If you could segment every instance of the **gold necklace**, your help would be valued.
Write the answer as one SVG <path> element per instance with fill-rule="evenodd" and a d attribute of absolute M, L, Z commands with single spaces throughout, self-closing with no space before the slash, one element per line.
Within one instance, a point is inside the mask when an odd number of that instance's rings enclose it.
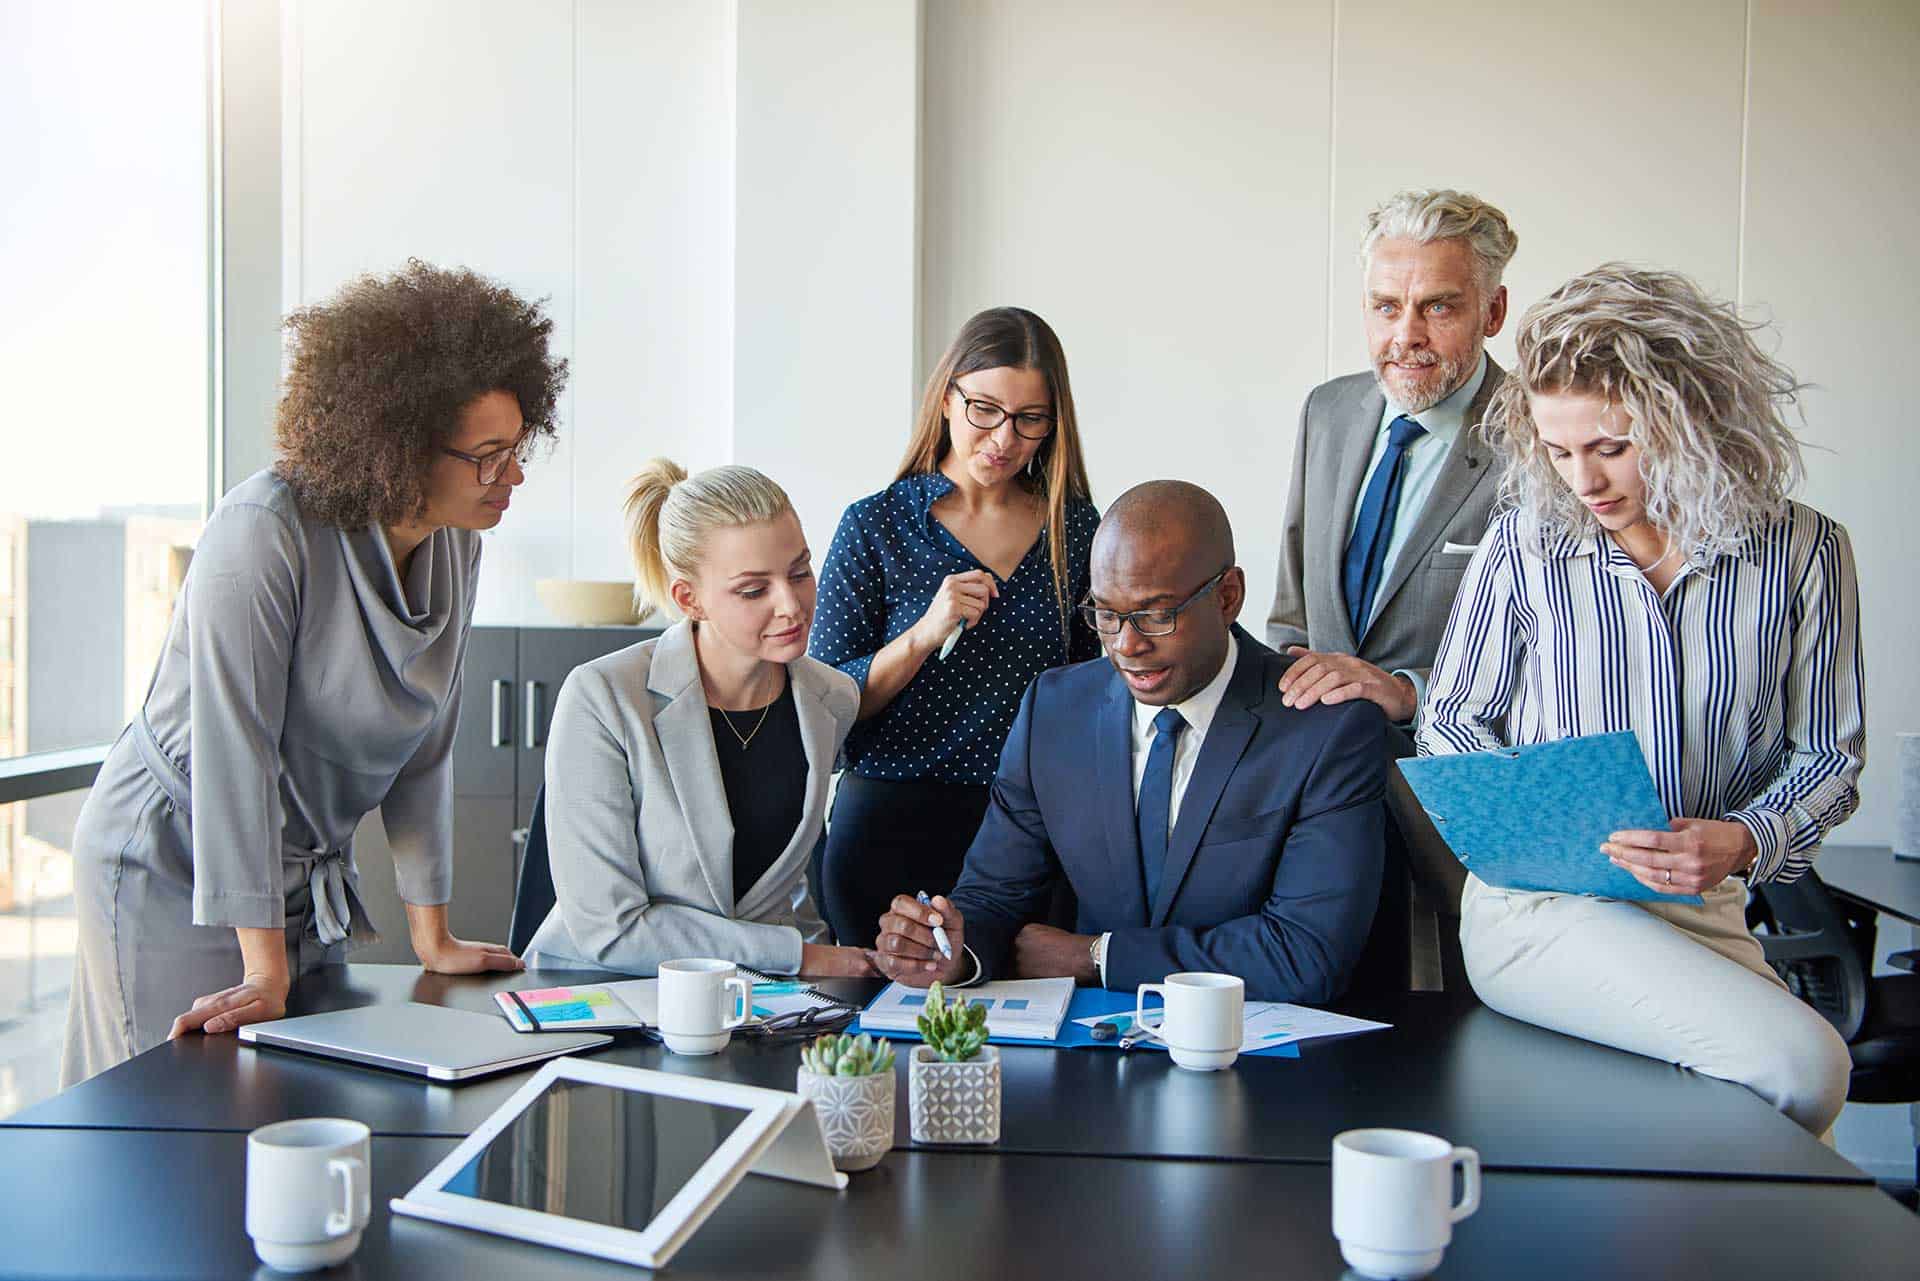
<path fill-rule="evenodd" d="M 762 711 L 759 719 L 755 724 L 753 729 L 743 737 L 731 719 L 730 713 L 724 708 L 714 709 L 720 711 L 727 726 L 739 743 L 744 752 L 765 722 L 773 704 L 769 703 Z"/>

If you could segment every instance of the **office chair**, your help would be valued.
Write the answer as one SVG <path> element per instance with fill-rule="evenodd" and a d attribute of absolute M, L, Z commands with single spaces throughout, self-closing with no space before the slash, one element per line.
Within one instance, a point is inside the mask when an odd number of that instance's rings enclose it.
<path fill-rule="evenodd" d="M 556 896 L 551 875 L 544 815 L 544 783 L 536 794 L 524 838 L 507 945 L 517 955 L 522 955 L 542 923 L 556 904 Z"/>
<path fill-rule="evenodd" d="M 1793 992 L 1826 1017 L 1846 1041 L 1854 1064 L 1847 1099 L 1867 1103 L 1912 1103 L 1920 1101 L 1920 974 L 1915 972 L 1920 950 L 1901 951 L 1887 958 L 1890 964 L 1909 973 L 1872 976 L 1876 915 L 1868 908 L 1849 913 L 1811 870 L 1794 883 L 1756 885 L 1747 911 L 1767 959 Z M 1916 1182 L 1920 1184 L 1920 1148 L 1916 1149 Z"/>

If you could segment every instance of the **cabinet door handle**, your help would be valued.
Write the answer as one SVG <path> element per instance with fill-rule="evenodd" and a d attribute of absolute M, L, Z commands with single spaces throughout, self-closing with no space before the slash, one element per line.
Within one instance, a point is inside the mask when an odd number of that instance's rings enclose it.
<path fill-rule="evenodd" d="M 490 682 L 491 704 L 490 708 L 491 714 L 490 746 L 496 748 L 511 748 L 511 680 L 496 679 Z"/>
<path fill-rule="evenodd" d="M 540 723 L 543 683 L 529 679 L 524 686 L 524 745 L 528 750 L 542 747 L 543 737 Z"/>

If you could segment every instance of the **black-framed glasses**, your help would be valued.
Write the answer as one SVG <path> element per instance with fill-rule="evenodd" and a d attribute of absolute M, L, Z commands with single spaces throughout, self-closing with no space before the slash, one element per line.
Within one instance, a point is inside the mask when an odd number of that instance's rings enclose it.
<path fill-rule="evenodd" d="M 529 458 L 534 437 L 531 429 L 525 429 L 513 444 L 478 455 L 443 446 L 442 453 L 475 464 L 478 484 L 493 485 L 505 471 L 509 460 L 516 460 L 524 466 Z"/>
<path fill-rule="evenodd" d="M 1011 418 L 1016 434 L 1023 438 L 1033 440 L 1045 439 L 1052 432 L 1056 417 L 1050 412 L 1024 411 L 1013 413 L 993 402 L 969 397 L 956 381 L 950 379 L 950 389 L 964 401 L 966 419 L 970 426 L 983 431 L 995 430 Z"/>
<path fill-rule="evenodd" d="M 1079 605 L 1080 612 L 1097 633 L 1108 636 L 1117 636 L 1129 621 L 1141 636 L 1155 637 L 1169 635 L 1176 630 L 1179 616 L 1215 588 L 1230 570 L 1230 566 L 1215 575 L 1179 605 L 1169 608 L 1147 609 L 1123 612 L 1098 607 L 1090 603 Z"/>

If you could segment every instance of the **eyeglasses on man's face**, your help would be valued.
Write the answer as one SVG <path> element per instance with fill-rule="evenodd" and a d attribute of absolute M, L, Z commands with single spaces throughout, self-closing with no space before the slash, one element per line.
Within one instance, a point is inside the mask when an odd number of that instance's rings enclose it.
<path fill-rule="evenodd" d="M 950 389 L 964 401 L 966 421 L 973 427 L 982 431 L 994 431 L 1011 418 L 1016 434 L 1025 439 L 1038 440 L 1046 438 L 1054 428 L 1055 416 L 1050 412 L 1025 410 L 1015 413 L 992 401 L 969 397 L 956 381 L 950 380 Z"/>
<path fill-rule="evenodd" d="M 1095 631 L 1105 636 L 1117 636 L 1129 621 L 1141 636 L 1155 637 L 1170 635 L 1176 630 L 1179 616 L 1214 589 L 1232 568 L 1228 567 L 1215 575 L 1179 605 L 1169 608 L 1147 609 L 1124 612 L 1099 607 L 1091 603 L 1083 603 L 1078 608 Z"/>
<path fill-rule="evenodd" d="M 510 461 L 516 461 L 523 466 L 529 461 L 534 437 L 532 428 L 524 429 L 513 444 L 479 454 L 472 454 L 446 446 L 442 446 L 442 452 L 475 465 L 478 483 L 484 486 L 495 484 L 505 472 Z"/>

